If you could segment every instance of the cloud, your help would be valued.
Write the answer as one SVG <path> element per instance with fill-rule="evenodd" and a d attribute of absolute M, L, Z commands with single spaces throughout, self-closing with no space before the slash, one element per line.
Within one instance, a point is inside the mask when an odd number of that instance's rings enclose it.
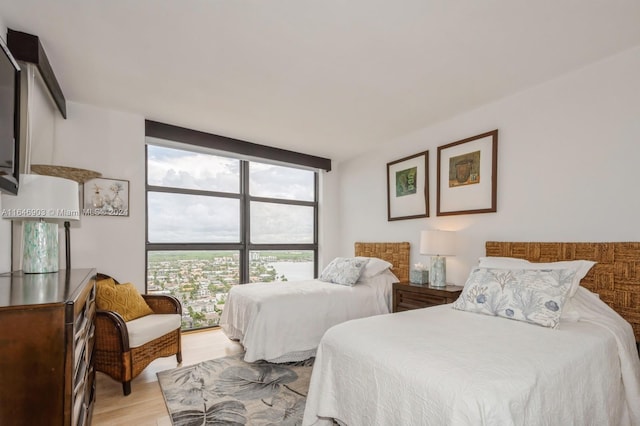
<path fill-rule="evenodd" d="M 257 196 L 312 201 L 314 200 L 314 172 L 306 170 L 297 169 L 286 167 L 252 162 L 250 165 L 250 181 L 251 195 Z"/>
<path fill-rule="evenodd" d="M 190 243 L 201 242 L 240 242 L 240 199 L 200 195 L 148 192 L 148 217 L 149 241 L 153 243 L 180 242 Z M 240 194 L 240 160 L 178 149 L 149 145 L 147 162 L 148 184 L 156 186 Z M 314 219 L 312 207 L 253 202 L 251 206 L 251 237 L 253 243 L 312 243 Z M 314 201 L 314 172 L 295 168 L 250 162 L 250 193 L 254 196 Z"/>

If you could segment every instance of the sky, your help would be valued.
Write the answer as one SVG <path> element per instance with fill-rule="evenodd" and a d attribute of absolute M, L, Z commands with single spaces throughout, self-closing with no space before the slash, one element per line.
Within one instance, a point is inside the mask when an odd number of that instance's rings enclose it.
<path fill-rule="evenodd" d="M 240 242 L 240 203 L 238 199 L 200 195 L 149 192 L 148 197 L 149 242 Z M 240 188 L 240 160 L 209 154 L 148 144 L 147 157 L 147 177 L 149 185 L 239 194 Z M 251 240 L 255 243 L 313 243 L 313 207 L 257 202 L 251 204 Z M 255 162 L 251 162 L 249 172 L 249 188 L 252 196 L 281 198 L 293 200 L 314 201 L 314 172 L 305 170 Z"/>

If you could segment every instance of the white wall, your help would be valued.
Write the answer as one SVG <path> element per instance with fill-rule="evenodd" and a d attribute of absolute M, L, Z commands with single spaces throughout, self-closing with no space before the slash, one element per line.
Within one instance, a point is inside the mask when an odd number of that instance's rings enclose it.
<path fill-rule="evenodd" d="M 353 241 L 407 241 L 411 242 L 412 264 L 429 259 L 419 255 L 419 234 L 422 229 L 442 229 L 459 231 L 460 255 L 448 260 L 448 281 L 463 285 L 470 268 L 484 252 L 484 242 L 488 240 L 537 241 L 640 241 L 640 228 L 637 224 L 640 211 L 639 170 L 640 146 L 640 48 L 635 48 L 557 79 L 391 142 L 382 150 L 340 164 L 339 201 L 341 242 L 335 255 L 351 252 Z M 435 217 L 437 146 L 499 128 L 497 213 Z M 427 149 L 430 154 L 430 218 L 386 222 L 386 163 Z"/>
<path fill-rule="evenodd" d="M 58 108 L 36 65 L 32 63 L 21 62 L 22 73 L 22 100 L 21 104 L 22 112 L 21 132 L 21 173 L 29 173 L 31 164 L 52 164 L 55 147 L 55 126 L 58 118 L 62 118 Z"/>
<path fill-rule="evenodd" d="M 99 271 L 113 276 L 122 282 L 133 282 L 141 292 L 145 287 L 145 195 L 144 189 L 145 175 L 144 118 L 140 116 L 91 106 L 67 101 L 68 120 L 59 116 L 56 123 L 56 140 L 53 164 L 65 166 L 83 168 L 100 172 L 103 177 L 130 181 L 129 217 L 81 216 L 81 221 L 71 223 L 71 255 L 73 268 L 94 267 Z M 64 239 L 60 239 L 62 249 Z"/>
<path fill-rule="evenodd" d="M 319 230 L 318 253 L 318 275 L 323 269 L 336 255 L 340 250 L 340 232 L 339 234 L 340 213 L 337 194 L 338 194 L 340 180 L 339 165 L 332 161 L 332 170 L 329 172 L 320 172 L 319 211 L 319 221 L 318 226 Z M 353 250 L 344 254 L 346 256 L 352 254 Z"/>

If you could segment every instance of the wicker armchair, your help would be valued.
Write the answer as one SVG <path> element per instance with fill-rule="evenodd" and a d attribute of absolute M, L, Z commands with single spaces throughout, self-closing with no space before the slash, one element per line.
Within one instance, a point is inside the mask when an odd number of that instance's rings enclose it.
<path fill-rule="evenodd" d="M 144 343 L 136 347 L 130 347 L 130 332 L 127 327 L 127 322 L 116 312 L 101 310 L 97 310 L 95 329 L 95 342 L 94 365 L 95 370 L 106 374 L 118 381 L 122 382 L 124 396 L 131 394 L 131 380 L 140 374 L 147 365 L 157 358 L 175 355 L 178 363 L 182 363 L 181 344 L 181 332 L 180 327 L 165 334 Z M 182 310 L 181 304 L 175 297 L 166 295 L 141 295 L 155 314 L 181 314 Z M 112 278 L 106 274 L 97 273 L 97 280 Z M 156 315 L 149 315 L 146 322 Z"/>

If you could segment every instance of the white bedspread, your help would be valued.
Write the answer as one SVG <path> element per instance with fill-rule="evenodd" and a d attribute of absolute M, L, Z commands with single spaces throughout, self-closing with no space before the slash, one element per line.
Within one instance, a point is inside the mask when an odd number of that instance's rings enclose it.
<path fill-rule="evenodd" d="M 391 284 L 398 279 L 389 271 L 365 282 L 360 282 L 353 286 L 346 286 L 314 280 L 272 283 L 256 283 L 234 286 L 229 294 L 222 315 L 220 325 L 229 338 L 240 341 L 245 349 L 245 361 L 250 362 L 262 359 L 273 362 L 299 361 L 314 356 L 321 338 L 327 329 L 335 325 L 346 321 L 390 312 Z"/>
<path fill-rule="evenodd" d="M 338 325 L 327 332 L 319 345 L 306 404 L 303 425 L 331 425 L 329 418 L 335 418 L 349 426 L 374 425 L 640 425 L 640 365 L 631 326 L 588 290 L 580 288 L 573 300 L 582 317 L 579 322 L 562 322 L 559 329 L 555 330 L 512 320 L 454 310 L 448 305 L 369 318 Z"/>

